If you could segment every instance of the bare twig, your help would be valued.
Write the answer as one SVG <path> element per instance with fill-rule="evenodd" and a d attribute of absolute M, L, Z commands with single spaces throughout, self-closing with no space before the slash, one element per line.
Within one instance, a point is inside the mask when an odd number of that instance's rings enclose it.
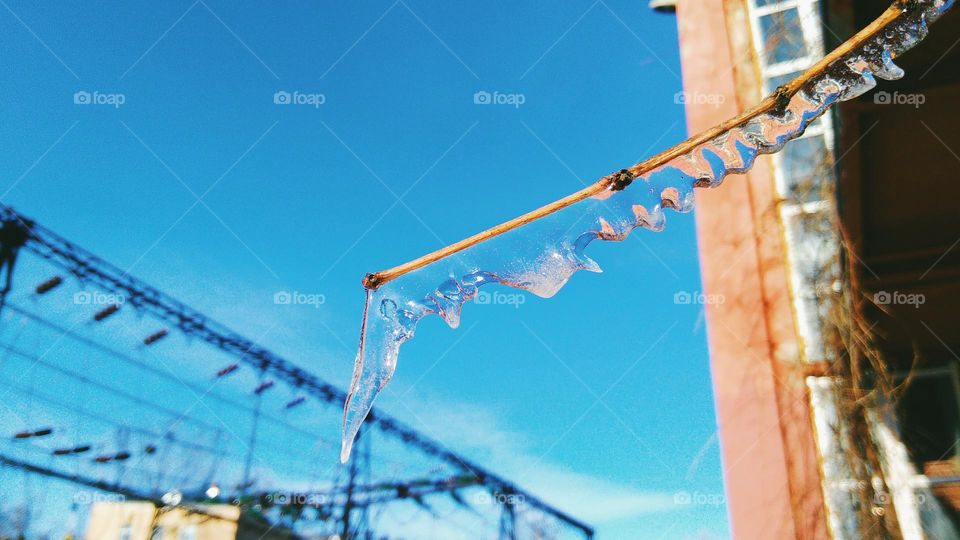
<path fill-rule="evenodd" d="M 604 177 L 587 187 L 570 195 L 491 228 L 416 259 L 384 271 L 367 274 L 362 281 L 365 288 L 374 289 L 398 277 L 526 224 L 544 217 L 608 189 L 613 190 L 623 189 L 634 179 L 669 162 L 675 158 L 689 152 L 698 146 L 764 113 L 783 109 L 785 105 L 807 82 L 821 75 L 834 63 L 861 46 L 903 15 L 908 9 L 909 0 L 897 0 L 875 20 L 803 73 L 752 108 L 679 144 L 637 164 Z"/>

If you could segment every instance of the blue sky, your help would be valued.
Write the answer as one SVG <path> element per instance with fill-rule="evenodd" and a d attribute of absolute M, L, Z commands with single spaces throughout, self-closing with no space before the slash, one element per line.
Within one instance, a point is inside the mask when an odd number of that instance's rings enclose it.
<path fill-rule="evenodd" d="M 645 2 L 609 0 L 556 3 L 459 3 L 419 1 L 336 3 L 127 2 L 111 7 L 5 0 L 0 9 L 0 103 L 0 199 L 70 239 L 343 387 L 349 381 L 363 303 L 363 273 L 393 266 L 578 189 L 585 183 L 684 139 L 683 109 L 673 97 L 681 88 L 675 18 L 651 13 Z M 672 505 L 675 493 L 723 494 L 701 305 L 675 305 L 674 294 L 700 290 L 693 217 L 670 214 L 664 233 L 637 232 L 623 244 L 594 243 L 589 252 L 606 272 L 578 275 L 550 301 L 528 296 L 522 306 L 467 306 L 461 328 L 451 332 L 438 317 L 426 319 L 403 351 L 396 377 L 378 405 L 596 526 L 600 537 L 714 538 L 728 535 L 723 505 Z M 277 290 L 323 295 L 323 306 L 297 309 L 272 303 Z M 477 91 L 524 96 L 521 106 L 473 103 Z M 276 92 L 321 97 L 322 104 L 275 104 Z M 101 103 L 75 104 L 77 91 Z"/>

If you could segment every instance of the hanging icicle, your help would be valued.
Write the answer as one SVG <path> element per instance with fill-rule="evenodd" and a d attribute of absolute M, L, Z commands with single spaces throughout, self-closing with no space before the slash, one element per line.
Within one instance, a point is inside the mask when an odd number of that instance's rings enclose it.
<path fill-rule="evenodd" d="M 347 461 L 354 440 L 375 399 L 395 372 L 400 345 L 412 337 L 420 319 L 436 313 L 453 329 L 459 325 L 462 305 L 476 296 L 481 285 L 498 284 L 526 290 L 545 298 L 553 296 L 578 271 L 600 272 L 600 266 L 584 253 L 593 240 L 622 241 L 637 227 L 658 231 L 664 229 L 667 209 L 682 213 L 693 210 L 693 189 L 719 187 L 727 175 L 748 172 L 759 155 L 776 153 L 834 104 L 858 97 L 876 86 L 876 78 L 892 80 L 904 74 L 892 61 L 926 37 L 928 26 L 952 6 L 953 0 L 905 0 L 896 2 L 874 22 L 754 108 L 649 159 L 606 176 L 586 188 L 536 210 L 410 262 L 364 277 L 366 296 L 360 342 L 349 394 L 344 409 L 341 461 Z"/>

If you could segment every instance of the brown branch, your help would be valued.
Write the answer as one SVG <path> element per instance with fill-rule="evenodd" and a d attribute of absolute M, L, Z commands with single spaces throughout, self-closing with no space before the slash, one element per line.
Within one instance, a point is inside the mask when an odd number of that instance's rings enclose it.
<path fill-rule="evenodd" d="M 764 113 L 783 109 L 785 105 L 807 82 L 823 74 L 831 65 L 867 42 L 906 12 L 908 0 L 897 0 L 869 25 L 832 51 L 803 73 L 752 108 L 677 145 L 630 167 L 603 177 L 586 188 L 527 213 L 411 261 L 383 271 L 367 274 L 362 281 L 364 287 L 374 290 L 386 283 L 403 275 L 560 210 L 597 194 L 606 189 L 621 190 L 636 178 L 689 152 L 698 146 Z"/>

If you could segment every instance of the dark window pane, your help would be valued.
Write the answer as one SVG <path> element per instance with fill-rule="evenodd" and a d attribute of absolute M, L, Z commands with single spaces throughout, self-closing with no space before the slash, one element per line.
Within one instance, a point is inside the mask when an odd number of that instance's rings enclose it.
<path fill-rule="evenodd" d="M 899 414 L 904 437 L 914 459 L 920 467 L 926 462 L 946 460 L 955 457 L 960 419 L 954 382 L 950 376 L 936 376 L 934 377 L 918 377 L 914 379 L 898 403 Z"/>

